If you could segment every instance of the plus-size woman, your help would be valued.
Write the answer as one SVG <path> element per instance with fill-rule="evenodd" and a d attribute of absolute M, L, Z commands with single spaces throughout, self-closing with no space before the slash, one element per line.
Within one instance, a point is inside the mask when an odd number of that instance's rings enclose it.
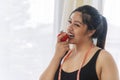
<path fill-rule="evenodd" d="M 105 18 L 101 15 L 99 13 L 94 7 L 86 5 L 79 7 L 72 12 L 68 20 L 67 32 L 63 32 L 57 37 L 57 41 L 56 46 L 55 53 L 51 61 L 51 62 L 47 68 L 43 73 L 40 78 L 40 80 L 119 80 L 118 75 L 118 71 L 114 60 L 113 59 L 113 58 L 104 48 L 107 30 L 107 23 Z M 69 35 L 69 39 L 63 42 L 61 40 L 66 34 Z M 96 46 L 93 42 L 93 39 L 97 39 L 97 43 Z M 74 45 L 73 46 L 70 50 L 69 45 L 70 44 Z"/>

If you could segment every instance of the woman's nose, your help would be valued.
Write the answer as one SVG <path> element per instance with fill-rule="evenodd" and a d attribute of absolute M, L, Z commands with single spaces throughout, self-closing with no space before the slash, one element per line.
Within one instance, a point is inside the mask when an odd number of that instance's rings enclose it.
<path fill-rule="evenodd" d="M 68 32 L 73 30 L 72 25 L 68 25 L 67 28 L 67 30 Z"/>

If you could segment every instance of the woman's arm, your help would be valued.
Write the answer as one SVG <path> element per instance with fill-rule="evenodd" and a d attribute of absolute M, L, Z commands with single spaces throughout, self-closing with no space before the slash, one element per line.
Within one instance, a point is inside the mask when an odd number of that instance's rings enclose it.
<path fill-rule="evenodd" d="M 47 68 L 40 77 L 40 79 L 38 80 L 53 80 L 54 78 L 55 73 L 59 65 L 61 58 L 65 55 L 66 51 L 70 50 L 69 49 L 69 45 L 67 41 L 61 42 L 61 38 L 62 38 L 67 34 L 65 33 L 61 34 L 63 35 L 58 36 L 57 43 L 56 44 L 56 48 L 54 56 L 52 59 L 52 60 Z"/>
<path fill-rule="evenodd" d="M 99 80 L 119 80 L 119 76 L 117 67 L 115 62 L 113 58 L 108 52 L 104 51 L 102 51 L 101 56 L 101 65 L 102 63 L 101 68 L 101 79 Z"/>
<path fill-rule="evenodd" d="M 47 68 L 40 77 L 40 80 L 53 80 L 54 78 L 55 73 L 59 65 L 60 59 L 54 56 L 52 60 Z"/>

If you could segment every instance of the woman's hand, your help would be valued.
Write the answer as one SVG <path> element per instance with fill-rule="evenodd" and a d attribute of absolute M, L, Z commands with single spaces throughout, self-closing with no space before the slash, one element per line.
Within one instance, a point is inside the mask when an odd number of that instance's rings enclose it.
<path fill-rule="evenodd" d="M 67 34 L 68 33 L 63 32 L 61 33 L 58 35 L 57 40 L 55 52 L 55 56 L 59 58 L 61 58 L 65 55 L 66 51 L 70 50 L 69 49 L 68 37 L 67 40 L 63 41 L 60 41 L 64 38 L 66 38 Z"/>
<path fill-rule="evenodd" d="M 54 80 L 55 73 L 58 68 L 61 58 L 65 55 L 66 51 L 70 50 L 69 49 L 69 45 L 67 40 L 65 40 L 69 38 L 64 39 L 66 38 L 64 36 L 68 34 L 64 32 L 62 32 L 62 33 L 58 35 L 57 40 L 55 52 L 55 54 L 52 59 L 48 67 L 47 68 L 40 77 L 40 79 L 38 80 Z M 46 76 L 47 76 L 47 77 L 46 78 Z"/>

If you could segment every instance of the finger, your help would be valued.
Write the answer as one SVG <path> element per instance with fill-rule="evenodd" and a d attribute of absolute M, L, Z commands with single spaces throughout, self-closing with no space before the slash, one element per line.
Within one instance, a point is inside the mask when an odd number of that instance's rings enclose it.
<path fill-rule="evenodd" d="M 67 41 L 65 41 L 60 43 L 63 45 L 69 45 L 69 42 Z"/>
<path fill-rule="evenodd" d="M 66 45 L 63 47 L 68 48 L 69 48 L 69 45 Z"/>

